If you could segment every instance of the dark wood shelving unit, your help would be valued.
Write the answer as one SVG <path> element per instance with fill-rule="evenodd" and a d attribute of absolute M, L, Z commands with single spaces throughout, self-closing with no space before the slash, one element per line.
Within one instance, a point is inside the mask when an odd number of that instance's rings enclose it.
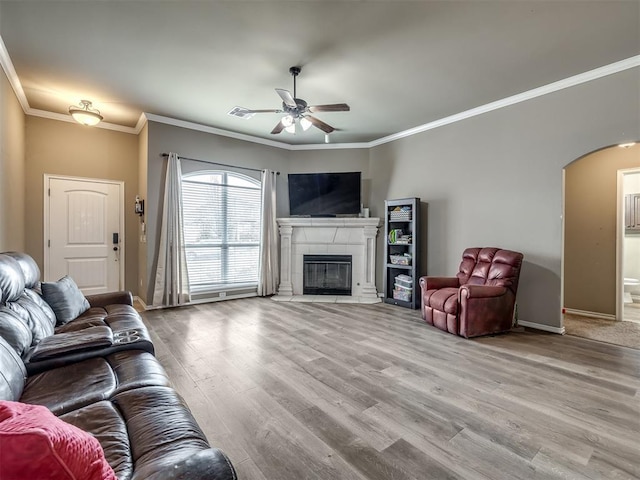
<path fill-rule="evenodd" d="M 419 290 L 419 268 L 421 264 L 420 251 L 420 198 L 410 198 L 390 200 L 385 200 L 385 238 L 384 299 L 385 303 L 416 309 L 420 307 Z M 407 254 L 410 258 L 407 265 L 397 263 Z M 410 235 L 410 241 L 404 240 Z M 402 231 L 402 237 L 398 232 Z"/>

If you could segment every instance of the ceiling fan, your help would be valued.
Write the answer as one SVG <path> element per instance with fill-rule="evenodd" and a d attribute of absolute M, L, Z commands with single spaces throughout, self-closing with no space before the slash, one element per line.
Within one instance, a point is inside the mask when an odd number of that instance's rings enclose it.
<path fill-rule="evenodd" d="M 345 103 L 309 106 L 306 101 L 296 97 L 296 78 L 301 71 L 301 67 L 297 66 L 292 66 L 289 71 L 293 77 L 293 96 L 288 90 L 276 88 L 276 91 L 283 101 L 282 105 L 282 109 L 270 109 L 262 110 L 248 109 L 241 107 L 235 107 L 227 114 L 247 119 L 258 113 L 286 113 L 270 133 L 273 134 L 279 134 L 284 130 L 290 133 L 295 133 L 296 129 L 296 124 L 299 124 L 303 130 L 307 130 L 313 125 L 328 134 L 336 129 L 319 119 L 309 114 L 319 112 L 333 112 L 350 111 L 350 107 Z"/>

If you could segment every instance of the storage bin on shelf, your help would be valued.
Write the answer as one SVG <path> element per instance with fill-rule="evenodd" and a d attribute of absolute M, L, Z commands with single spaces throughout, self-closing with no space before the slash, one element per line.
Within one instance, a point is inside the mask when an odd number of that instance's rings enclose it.
<path fill-rule="evenodd" d="M 413 280 L 411 276 L 403 274 L 395 276 L 395 280 L 393 292 L 393 299 L 409 302 L 412 300 Z"/>
<path fill-rule="evenodd" d="M 400 274 L 395 277 L 395 284 L 404 288 L 408 289 L 412 289 L 413 287 L 413 279 L 410 275 Z"/>
<path fill-rule="evenodd" d="M 394 288 L 393 293 L 393 297 L 394 299 L 408 302 L 411 302 L 412 298 L 412 293 L 411 289 L 400 289 Z"/>
<path fill-rule="evenodd" d="M 404 254 L 406 255 L 390 255 L 390 258 L 391 264 L 397 265 L 401 265 L 406 266 L 411 265 L 411 255 L 410 255 Z"/>
<path fill-rule="evenodd" d="M 412 211 L 410 210 L 394 210 L 389 212 L 389 220 L 392 221 L 410 221 L 412 217 Z"/>

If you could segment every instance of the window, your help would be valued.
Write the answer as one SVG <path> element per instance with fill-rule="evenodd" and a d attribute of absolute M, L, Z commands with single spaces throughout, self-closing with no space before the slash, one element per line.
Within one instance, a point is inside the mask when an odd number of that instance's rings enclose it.
<path fill-rule="evenodd" d="M 184 232 L 189 279 L 193 291 L 215 290 L 256 285 L 258 281 L 261 187 L 259 181 L 234 172 L 220 171 L 208 171 L 183 176 L 182 183 L 183 196 Z"/>

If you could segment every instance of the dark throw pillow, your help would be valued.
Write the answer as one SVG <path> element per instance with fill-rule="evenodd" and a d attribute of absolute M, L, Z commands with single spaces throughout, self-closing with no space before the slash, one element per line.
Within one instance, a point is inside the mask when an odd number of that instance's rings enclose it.
<path fill-rule="evenodd" d="M 70 277 L 66 276 L 56 282 L 43 282 L 41 285 L 43 297 L 55 313 L 58 326 L 63 325 L 74 319 L 90 308 L 90 304 L 84 296 L 74 281 Z"/>

